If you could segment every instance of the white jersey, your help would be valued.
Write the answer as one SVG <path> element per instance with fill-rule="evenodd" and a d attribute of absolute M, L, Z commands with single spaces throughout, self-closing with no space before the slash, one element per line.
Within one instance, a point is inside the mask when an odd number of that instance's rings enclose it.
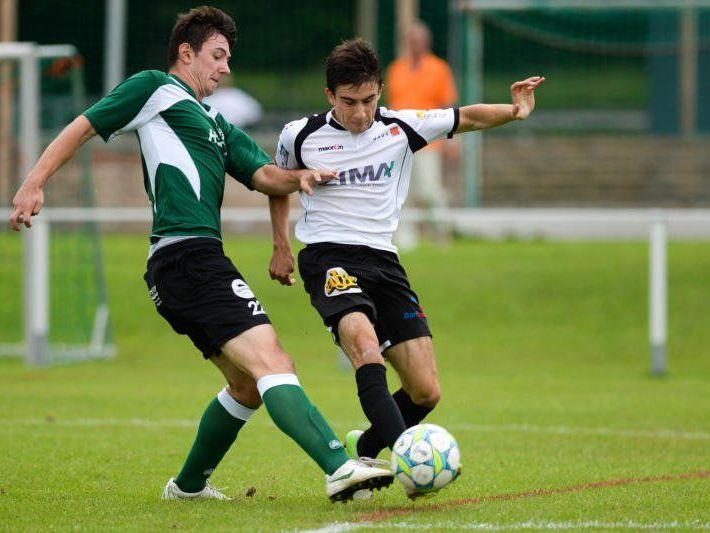
<path fill-rule="evenodd" d="M 313 197 L 300 192 L 303 214 L 296 226 L 296 237 L 305 244 L 327 242 L 360 245 L 393 252 L 398 251 L 392 243 L 392 236 L 398 225 L 402 208 L 409 188 L 413 154 L 433 140 L 446 136 L 451 137 L 458 126 L 459 108 L 437 109 L 424 111 L 410 110 L 394 111 L 381 107 L 376 111 L 373 124 L 364 133 L 352 134 L 335 120 L 331 111 L 288 123 L 281 132 L 275 159 L 279 166 L 289 169 L 316 169 L 335 170 L 339 178 L 315 187 Z"/>

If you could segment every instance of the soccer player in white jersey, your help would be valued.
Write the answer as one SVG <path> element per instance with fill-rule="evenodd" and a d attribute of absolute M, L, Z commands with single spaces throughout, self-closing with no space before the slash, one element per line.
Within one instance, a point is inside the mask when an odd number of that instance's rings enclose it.
<path fill-rule="evenodd" d="M 268 316 L 239 271 L 224 254 L 221 241 L 220 214 L 226 172 L 246 186 L 269 195 L 285 195 L 300 189 L 308 195 L 319 181 L 330 178 L 333 173 L 311 170 L 286 171 L 276 166 L 254 141 L 201 101 L 214 92 L 221 78 L 230 72 L 228 60 L 237 35 L 233 20 L 220 10 L 204 6 L 179 15 L 169 42 L 169 72 L 145 71 L 132 76 L 67 126 L 45 151 L 16 194 L 10 219 L 11 228 L 29 227 L 43 205 L 43 186 L 86 140 L 98 133 L 106 141 L 124 132 L 136 131 L 143 161 L 145 186 L 154 214 L 145 282 L 157 310 L 179 334 L 187 334 L 199 351 L 221 371 L 228 384 L 209 404 L 200 422 L 195 441 L 179 474 L 169 480 L 163 491 L 163 499 L 230 499 L 207 482 L 210 476 L 236 438 L 239 431 L 262 401 L 276 425 L 299 444 L 326 474 L 326 494 L 333 500 L 350 500 L 359 490 L 380 488 L 392 483 L 391 471 L 350 459 L 334 433 L 301 388 L 291 359 L 280 346 Z"/>
<path fill-rule="evenodd" d="M 307 245 L 298 255 L 299 271 L 312 303 L 354 367 L 359 399 L 363 410 L 371 425 L 365 432 L 354 430 L 345 437 L 346 448 L 352 457 L 376 457 L 383 448 L 390 447 L 406 428 L 417 424 L 438 404 L 441 394 L 432 340 L 425 314 L 400 262 L 392 239 L 409 186 L 413 154 L 433 140 L 465 132 L 495 127 L 514 120 L 525 120 L 534 109 L 534 90 L 544 82 L 543 77 L 532 77 L 511 85 L 512 104 L 478 104 L 446 109 L 392 111 L 377 105 L 383 87 L 379 61 L 365 40 L 357 39 L 343 42 L 330 53 L 326 65 L 326 96 L 332 108 L 328 112 L 291 122 L 281 131 L 275 162 L 286 169 L 330 168 L 336 170 L 337 178 L 315 187 L 313 195 L 300 194 L 303 214 L 296 226 L 296 237 Z M 284 284 L 292 284 L 293 258 L 288 240 L 288 204 L 286 198 L 270 199 L 275 242 L 270 274 Z M 384 356 L 398 373 L 402 387 L 390 396 L 387 385 Z"/>

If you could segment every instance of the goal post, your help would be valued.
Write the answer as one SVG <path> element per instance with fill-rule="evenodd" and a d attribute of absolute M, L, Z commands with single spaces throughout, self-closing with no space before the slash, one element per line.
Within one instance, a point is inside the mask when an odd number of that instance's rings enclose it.
<path fill-rule="evenodd" d="M 19 93 L 18 110 L 18 164 L 17 171 L 20 176 L 26 176 L 39 155 L 40 131 L 39 106 L 40 100 L 39 67 L 38 46 L 34 43 L 4 42 L 0 44 L 0 60 L 15 60 L 19 68 L 19 84 L 22 89 Z M 37 232 L 24 232 L 23 237 L 23 317 L 26 358 L 27 364 L 43 364 L 47 358 L 47 307 L 42 300 L 46 293 L 42 291 L 47 287 L 42 274 L 43 267 L 40 263 L 45 251 L 41 235 L 46 228 L 39 224 Z M 0 349 L 0 353 L 11 353 L 20 349 L 20 345 L 5 343 L 5 347 Z M 35 257 L 35 251 L 40 251 L 39 257 Z"/>
<path fill-rule="evenodd" d="M 436 216 L 444 218 L 461 233 L 494 238 L 509 235 L 519 235 L 524 238 L 549 234 L 549 238 L 567 239 L 576 234 L 578 239 L 623 238 L 648 240 L 648 336 L 651 374 L 662 377 L 667 371 L 667 357 L 668 245 L 669 233 L 678 238 L 705 239 L 710 238 L 710 210 L 706 209 L 605 209 L 599 210 L 561 209 L 479 209 L 455 208 L 438 212 Z M 36 263 L 35 280 L 30 281 L 28 271 L 24 273 L 27 286 L 39 287 L 48 282 L 51 266 L 48 257 L 50 226 L 91 221 L 95 223 L 137 222 L 149 224 L 152 216 L 148 208 L 57 208 L 47 207 L 33 222 L 32 230 L 23 232 L 28 234 L 37 232 L 37 237 L 31 241 L 35 248 L 26 252 L 26 257 Z M 108 329 L 108 307 L 104 301 L 95 310 L 92 334 L 87 346 L 73 352 L 74 358 L 99 357 L 112 354 L 112 348 L 106 337 Z M 260 208 L 223 209 L 222 218 L 224 224 L 237 226 L 268 222 L 268 212 Z M 412 208 L 407 215 L 413 220 L 423 220 L 432 217 L 428 210 Z M 46 297 L 49 290 L 32 292 L 38 300 L 37 308 L 47 304 Z M 0 208 L 0 220 L 7 219 L 11 210 Z M 41 364 L 39 360 L 27 359 L 29 364 Z M 567 228 L 571 233 L 560 232 L 560 227 Z"/>
<path fill-rule="evenodd" d="M 21 251 L 13 242 L 13 236 L 0 234 L 0 245 L 3 249 L 2 283 L 0 287 L 0 297 L 13 304 L 2 313 L 0 328 L 0 356 L 24 356 L 28 365 L 45 365 L 51 363 L 111 356 L 114 350 L 110 338 L 110 328 L 98 229 L 96 222 L 86 222 L 82 225 L 56 226 L 41 216 L 34 219 L 32 230 L 22 232 Z M 35 43 L 0 42 L 0 62 L 14 63 L 17 74 L 14 78 L 16 105 L 1 112 L 16 114 L 17 133 L 12 147 L 17 164 L 11 176 L 6 177 L 9 183 L 19 183 L 28 173 L 39 157 L 42 143 L 41 105 L 43 101 L 41 86 L 41 61 L 79 57 L 76 48 L 71 45 L 42 46 Z M 64 82 L 69 84 L 71 111 L 78 114 L 84 106 L 81 62 L 77 61 L 70 69 Z M 78 191 L 73 200 L 85 207 L 93 207 L 88 156 L 81 156 Z M 61 273 L 68 268 L 75 270 L 70 277 Z M 16 299 L 15 287 L 23 287 Z"/>
<path fill-rule="evenodd" d="M 662 376 L 666 375 L 667 331 L 667 294 L 668 290 L 667 257 L 667 222 L 660 213 L 650 222 L 649 239 L 649 332 L 651 373 L 656 376 Z"/>

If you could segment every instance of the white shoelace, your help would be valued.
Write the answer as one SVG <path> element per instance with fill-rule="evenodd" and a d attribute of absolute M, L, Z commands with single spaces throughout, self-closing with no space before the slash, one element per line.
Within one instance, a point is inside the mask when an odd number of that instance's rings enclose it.
<path fill-rule="evenodd" d="M 219 499 L 228 499 L 230 498 L 221 492 L 229 488 L 228 487 L 218 488 L 212 486 L 208 480 L 204 489 L 203 490 L 214 496 Z"/>

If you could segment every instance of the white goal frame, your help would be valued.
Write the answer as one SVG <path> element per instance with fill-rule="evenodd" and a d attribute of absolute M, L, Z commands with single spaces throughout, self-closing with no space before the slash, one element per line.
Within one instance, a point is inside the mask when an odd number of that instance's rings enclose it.
<path fill-rule="evenodd" d="M 108 307 L 104 304 L 97 305 L 90 343 L 85 347 L 65 346 L 50 350 L 49 341 L 49 240 L 50 232 L 49 221 L 43 217 L 38 217 L 33 220 L 32 231 L 23 231 L 23 311 L 24 343 L 20 345 L 0 344 L 0 356 L 24 353 L 27 364 L 35 366 L 47 365 L 55 356 L 62 361 L 109 357 L 115 352 L 114 347 L 106 344 L 109 319 Z M 18 172 L 21 180 L 27 175 L 39 157 L 41 140 L 40 109 L 41 98 L 39 60 L 48 57 L 73 57 L 79 53 L 74 45 L 40 45 L 30 42 L 0 42 L 0 60 L 16 60 L 19 65 L 19 134 L 18 138 L 19 160 Z M 8 219 L 10 211 L 0 209 L 4 220 Z"/>
<path fill-rule="evenodd" d="M 421 220 L 435 218 L 449 222 L 460 233 L 486 236 L 509 235 L 560 237 L 559 227 L 600 228 L 595 237 L 618 238 L 620 229 L 631 228 L 636 237 L 649 236 L 649 337 L 652 374 L 662 375 L 666 372 L 667 310 L 667 234 L 679 227 L 693 237 L 710 238 L 710 210 L 698 209 L 600 209 L 459 209 L 427 211 L 408 209 L 404 214 L 406 219 Z M 24 346 L 7 349 L 0 346 L 0 354 L 23 351 L 28 365 L 45 365 L 51 360 L 48 343 L 49 325 L 49 246 L 50 224 L 57 222 L 150 222 L 149 209 L 95 208 L 45 208 L 40 216 L 34 218 L 32 231 L 23 231 L 23 264 Z M 19 140 L 21 159 L 20 176 L 25 177 L 38 157 L 40 148 L 39 104 L 39 58 L 44 56 L 75 55 L 77 50 L 70 45 L 44 47 L 31 43 L 0 43 L 0 59 L 16 59 L 20 65 L 20 131 Z M 105 344 L 108 320 L 108 308 L 104 305 L 96 309 L 92 339 L 86 349 L 68 351 L 68 358 L 106 357 L 113 353 L 113 348 Z M 241 224 L 268 222 L 268 212 L 262 209 L 225 209 L 222 222 Z M 509 5 L 542 5 L 556 6 L 563 0 L 470 0 L 459 5 L 498 7 Z M 710 6 L 710 0 L 688 0 L 691 5 Z M 7 220 L 11 210 L 0 208 L 0 220 Z M 620 0 L 614 6 L 642 3 Z M 568 6 L 574 2 L 563 2 Z M 578 234 L 582 238 L 590 237 Z"/>
<path fill-rule="evenodd" d="M 551 240 L 584 240 L 649 239 L 648 284 L 648 332 L 651 374 L 658 376 L 666 375 L 667 368 L 667 298 L 668 290 L 667 243 L 669 238 L 710 240 L 710 209 L 548 209 L 544 208 L 502 209 L 439 209 L 435 210 L 407 209 L 403 215 L 411 221 L 436 219 L 449 224 L 458 234 L 492 238 L 512 236 L 523 238 L 547 238 Z M 151 220 L 151 210 L 138 208 L 45 208 L 40 215 L 34 218 L 32 230 L 25 231 L 25 260 L 34 265 L 32 272 L 25 271 L 25 288 L 31 291 L 25 295 L 25 305 L 35 297 L 34 305 L 48 305 L 46 296 L 49 290 L 48 236 L 50 224 L 63 222 L 140 223 L 149 228 Z M 268 210 L 258 208 L 222 209 L 223 227 L 247 228 L 251 225 L 269 223 Z M 108 310 L 97 312 L 96 339 L 91 343 L 97 351 L 101 346 L 101 328 L 108 316 Z M 36 355 L 28 353 L 35 345 L 27 340 L 28 364 L 41 364 Z M 8 220 L 10 209 L 0 209 L 0 219 Z M 49 311 L 34 308 L 39 315 L 46 316 Z M 298 216 L 298 212 L 291 212 L 292 220 Z M 38 334 L 30 329 L 28 334 Z"/>

